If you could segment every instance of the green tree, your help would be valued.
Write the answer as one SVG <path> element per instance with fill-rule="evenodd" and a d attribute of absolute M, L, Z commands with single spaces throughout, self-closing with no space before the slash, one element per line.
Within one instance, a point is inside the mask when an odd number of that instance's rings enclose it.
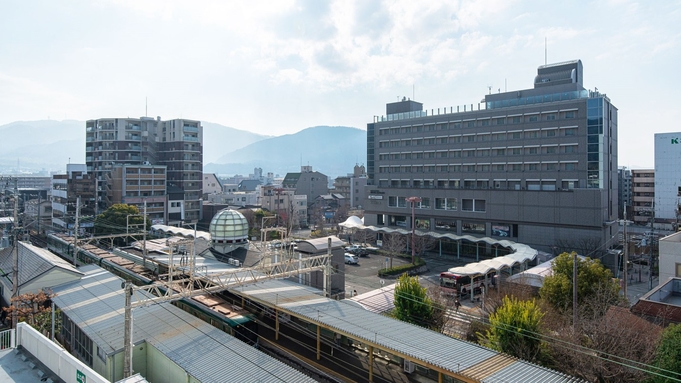
<path fill-rule="evenodd" d="M 149 230 L 151 227 L 151 221 L 147 219 L 146 224 L 146 228 L 143 228 L 144 218 L 137 207 L 133 205 L 123 204 L 114 204 L 109 208 L 95 218 L 94 227 L 95 235 L 105 235 L 131 233 L 135 233 L 144 229 Z"/>
<path fill-rule="evenodd" d="M 578 306 L 588 309 L 589 313 L 582 312 L 583 315 L 597 313 L 604 314 L 610 306 L 619 303 L 619 284 L 613 278 L 611 271 L 602 265 L 599 260 L 587 258 L 582 259 L 577 258 L 577 288 Z M 545 278 L 543 285 L 539 292 L 541 297 L 551 304 L 555 308 L 562 312 L 571 311 L 573 299 L 573 264 L 574 254 L 562 253 L 552 261 L 553 274 Z M 593 302 L 599 302 L 599 305 L 594 305 Z"/>
<path fill-rule="evenodd" d="M 486 334 L 486 339 L 489 346 L 494 349 L 527 360 L 533 361 L 539 359 L 541 350 L 540 327 L 544 314 L 533 299 L 524 301 L 508 296 L 503 298 L 502 304 L 489 318 L 490 327 Z"/>
<path fill-rule="evenodd" d="M 672 324 L 663 331 L 660 341 L 656 350 L 653 366 L 658 367 L 650 370 L 665 376 L 654 375 L 650 380 L 651 383 L 664 383 L 681 380 L 681 324 Z M 667 371 L 658 370 L 657 368 L 666 370 Z M 675 380 L 669 379 L 674 378 Z"/>
<path fill-rule="evenodd" d="M 395 287 L 394 296 L 395 306 L 394 315 L 397 319 L 424 327 L 431 327 L 433 318 L 433 302 L 427 295 L 427 289 L 421 286 L 417 277 L 410 277 L 405 273 L 399 278 Z"/>

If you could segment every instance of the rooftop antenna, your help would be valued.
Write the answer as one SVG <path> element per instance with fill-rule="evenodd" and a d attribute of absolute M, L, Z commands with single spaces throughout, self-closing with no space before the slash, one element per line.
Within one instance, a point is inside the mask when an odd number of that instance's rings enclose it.
<path fill-rule="evenodd" d="M 545 65 L 547 65 L 547 38 L 545 35 Z"/>
<path fill-rule="evenodd" d="M 490 85 L 486 86 L 488 87 L 488 94 L 493 94 L 491 92 L 492 86 Z"/>

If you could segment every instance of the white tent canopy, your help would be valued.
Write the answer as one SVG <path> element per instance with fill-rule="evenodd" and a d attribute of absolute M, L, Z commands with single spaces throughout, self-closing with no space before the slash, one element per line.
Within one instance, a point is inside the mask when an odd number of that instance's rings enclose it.
<path fill-rule="evenodd" d="M 339 226 L 350 229 L 360 229 L 364 228 L 364 225 L 363 220 L 356 216 L 350 216 L 343 222 L 339 224 Z"/>

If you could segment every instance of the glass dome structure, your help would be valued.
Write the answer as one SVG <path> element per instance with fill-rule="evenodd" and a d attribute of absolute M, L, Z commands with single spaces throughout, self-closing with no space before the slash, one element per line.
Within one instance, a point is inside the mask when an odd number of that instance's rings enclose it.
<path fill-rule="evenodd" d="M 211 220 L 209 228 L 213 245 L 242 243 L 247 242 L 249 226 L 247 220 L 242 214 L 237 211 L 227 209 L 223 209 L 216 214 Z"/>

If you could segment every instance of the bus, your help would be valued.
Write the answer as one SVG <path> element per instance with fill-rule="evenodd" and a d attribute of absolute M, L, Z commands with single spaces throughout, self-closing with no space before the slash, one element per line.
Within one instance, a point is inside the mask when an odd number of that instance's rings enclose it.
<path fill-rule="evenodd" d="M 445 295 L 457 297 L 463 296 L 464 297 L 470 293 L 471 289 L 471 276 L 452 273 L 447 271 L 440 274 L 440 291 Z M 474 288 L 473 294 L 479 294 L 481 293 L 485 283 L 484 276 L 475 276 L 472 281 Z M 494 276 L 490 275 L 488 283 L 494 283 Z"/>

